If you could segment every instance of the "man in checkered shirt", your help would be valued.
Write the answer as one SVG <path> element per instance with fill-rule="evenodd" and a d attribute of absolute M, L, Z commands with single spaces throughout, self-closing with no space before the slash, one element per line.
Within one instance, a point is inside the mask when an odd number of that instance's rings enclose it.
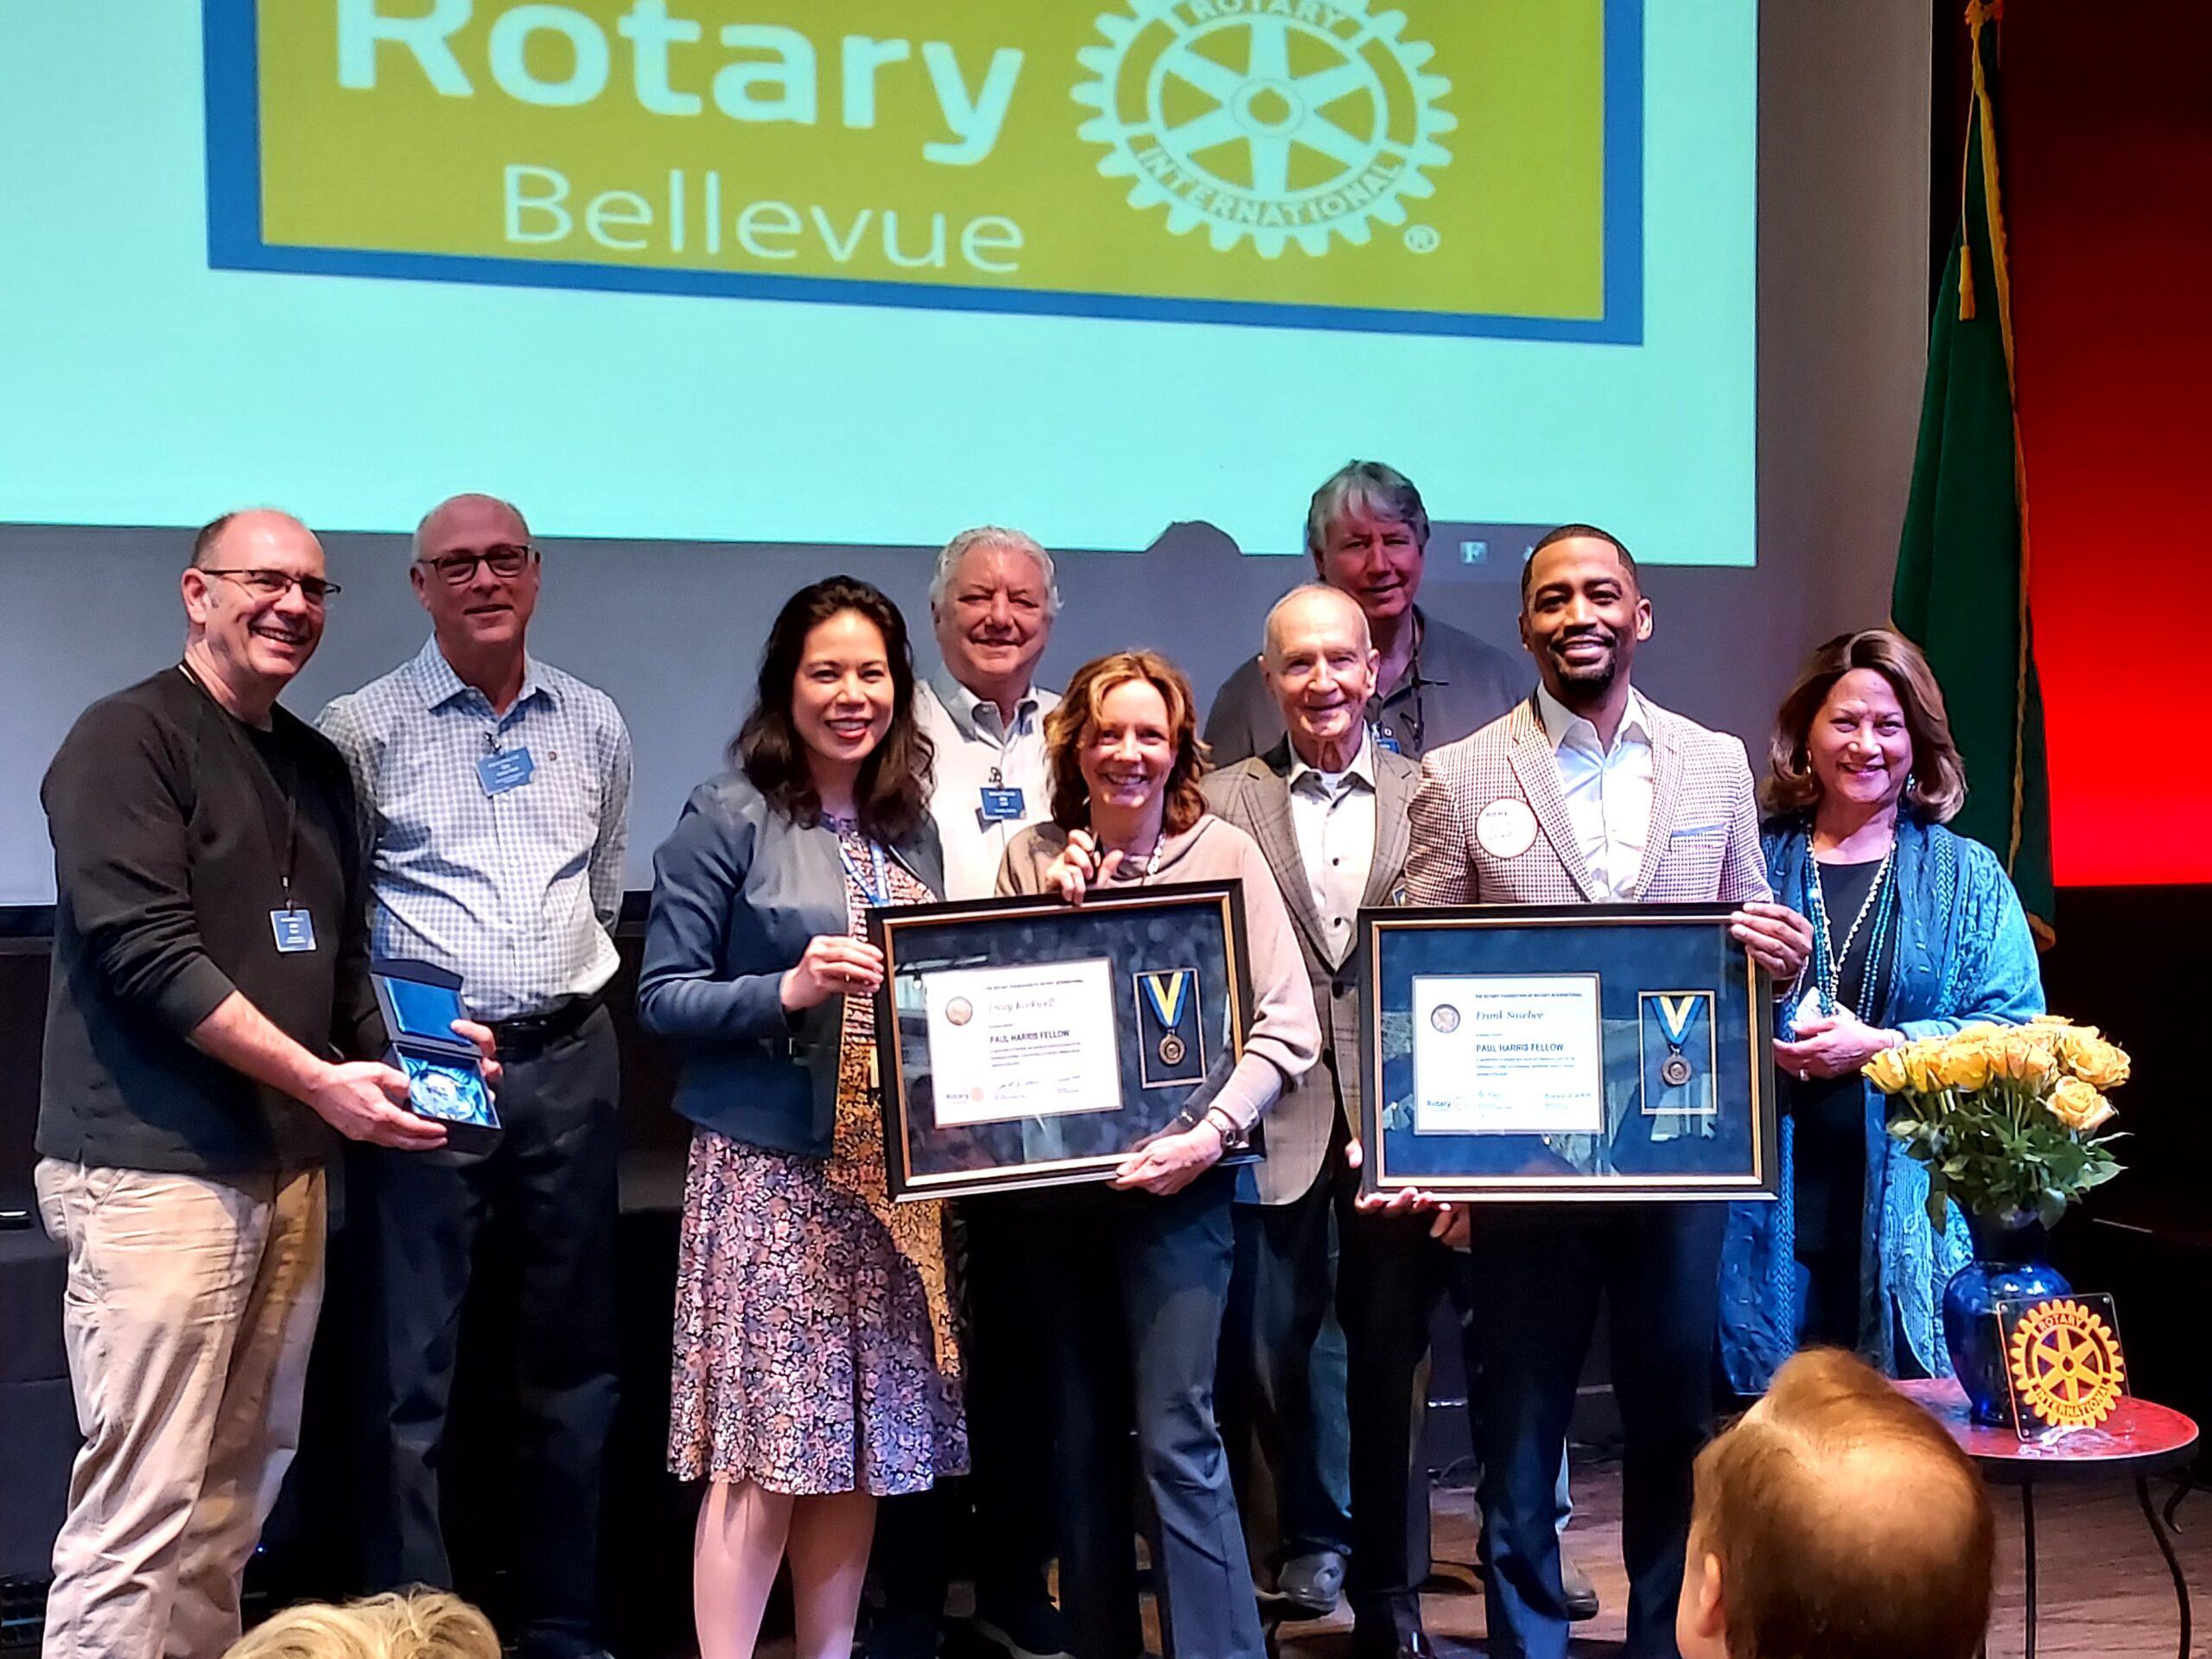
<path fill-rule="evenodd" d="M 618 965 L 611 931 L 620 914 L 632 755 L 622 716 L 607 695 L 529 656 L 524 638 L 540 588 L 540 556 L 517 509 L 482 494 L 444 501 L 416 529 L 410 580 L 433 624 L 433 637 L 410 662 L 326 708 L 318 724 L 346 756 L 355 780 L 374 883 L 374 953 L 426 962 L 461 974 L 464 1004 L 494 1031 L 505 1074 L 497 1103 L 505 1134 L 493 1153 L 366 1155 L 350 1166 L 353 1212 L 370 1236 L 376 1341 L 365 1381 L 372 1414 L 375 1484 L 364 1524 L 369 1588 L 453 1585 L 440 1519 L 438 1468 L 467 1289 L 480 1230 L 494 1223 L 512 1244 L 517 1444 L 524 1450 L 508 1511 L 515 1523 L 513 1642 L 520 1659 L 578 1659 L 598 1651 L 596 1580 L 601 1469 L 617 1394 L 613 1265 L 617 1209 L 617 1040 L 602 995 Z"/>

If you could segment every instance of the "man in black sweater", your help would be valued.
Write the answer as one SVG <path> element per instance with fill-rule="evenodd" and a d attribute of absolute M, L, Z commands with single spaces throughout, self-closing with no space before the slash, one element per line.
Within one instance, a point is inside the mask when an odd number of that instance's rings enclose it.
<path fill-rule="evenodd" d="M 400 1147 L 437 1147 L 443 1130 L 404 1109 L 405 1077 L 377 1059 L 386 1042 L 367 973 L 364 872 L 351 779 L 335 749 L 275 700 L 317 647 L 330 585 L 315 537 L 286 514 L 252 511 L 225 516 L 200 532 L 180 586 L 189 626 L 182 663 L 91 706 L 62 743 L 41 787 L 56 857 L 55 938 L 37 1135 L 36 1187 L 46 1230 L 69 1251 L 64 1331 L 84 1445 L 73 1470 L 68 1516 L 56 1541 L 44 1640 L 47 1659 L 214 1659 L 239 1633 L 238 1582 L 296 1443 L 306 1366 L 321 1296 L 326 1198 L 322 1162 L 339 1135 Z M 487 1052 L 490 1033 L 461 1027 Z"/>

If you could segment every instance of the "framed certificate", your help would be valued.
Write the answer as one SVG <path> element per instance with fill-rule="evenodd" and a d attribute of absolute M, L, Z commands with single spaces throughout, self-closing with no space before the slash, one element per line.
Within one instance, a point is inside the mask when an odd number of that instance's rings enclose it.
<path fill-rule="evenodd" d="M 1604 905 L 1364 910 L 1360 913 L 1363 1188 L 1375 1194 L 1415 1187 L 1459 1199 L 1578 1201 L 1771 1198 L 1777 1182 L 1770 982 L 1727 930 L 1731 905 Z"/>
<path fill-rule="evenodd" d="M 1052 897 L 877 908 L 868 914 L 869 937 L 886 954 L 886 975 L 875 1001 L 888 1191 L 895 1199 L 938 1198 L 1103 1179 L 1145 1140 L 1195 1122 L 1242 1057 L 1252 1008 L 1241 884 L 1235 880 L 1142 887 L 1090 896 L 1078 907 Z"/>

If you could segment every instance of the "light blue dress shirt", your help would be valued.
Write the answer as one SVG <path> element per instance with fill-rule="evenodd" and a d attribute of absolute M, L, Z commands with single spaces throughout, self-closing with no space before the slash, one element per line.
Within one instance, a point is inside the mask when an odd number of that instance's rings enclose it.
<path fill-rule="evenodd" d="M 604 692 L 530 658 L 519 696 L 502 716 L 447 663 L 434 638 L 410 663 L 327 706 L 317 723 L 345 755 L 355 779 L 375 889 L 372 945 L 376 954 L 429 962 L 461 975 L 463 1001 L 474 1015 L 494 1022 L 539 1012 L 563 998 L 600 990 L 618 966 L 611 931 L 620 916 L 633 755 L 621 714 Z M 527 782 L 492 793 L 478 765 L 492 753 L 527 748 L 532 765 Z"/>

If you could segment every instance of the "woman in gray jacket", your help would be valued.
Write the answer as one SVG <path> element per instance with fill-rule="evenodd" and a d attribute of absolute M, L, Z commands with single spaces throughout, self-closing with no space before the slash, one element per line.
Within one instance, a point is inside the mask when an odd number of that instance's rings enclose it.
<path fill-rule="evenodd" d="M 883 961 L 864 936 L 869 906 L 930 901 L 943 887 L 940 849 L 928 811 L 930 742 L 913 719 L 913 677 L 906 631 L 897 607 L 872 585 L 836 576 L 795 594 L 771 627 L 754 707 L 732 747 L 733 769 L 698 787 L 659 852 L 639 991 L 641 1023 L 674 1042 L 681 1063 L 676 1106 L 695 1126 L 682 1223 L 670 1458 L 679 1478 L 709 1480 L 695 1541 L 695 1611 L 702 1659 L 749 1656 L 779 1562 L 789 1553 L 801 1659 L 849 1654 L 878 1497 L 924 1490 L 967 1465 L 960 1358 L 938 1204 L 890 1204 L 875 1098 L 873 1001 Z"/>

